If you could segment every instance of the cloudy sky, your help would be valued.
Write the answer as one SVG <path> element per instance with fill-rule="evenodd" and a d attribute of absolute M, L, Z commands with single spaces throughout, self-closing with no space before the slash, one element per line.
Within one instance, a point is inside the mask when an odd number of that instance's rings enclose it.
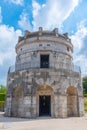
<path fill-rule="evenodd" d="M 33 31 L 37 30 L 39 26 L 41 26 L 45 29 L 47 29 L 51 30 L 56 27 L 60 28 L 59 29 L 59 32 L 62 33 L 68 32 L 72 40 L 72 44 L 74 45 L 74 55 L 73 53 L 74 59 L 74 63 L 80 66 L 82 71 L 82 76 L 87 75 L 87 47 L 86 49 L 87 43 L 87 0 L 0 0 L 0 84 L 6 85 L 6 82 L 7 74 L 9 66 L 14 65 L 15 63 L 15 46 L 17 42 L 18 38 L 18 36 L 23 35 L 25 30 L 28 29 L 29 31 Z"/>

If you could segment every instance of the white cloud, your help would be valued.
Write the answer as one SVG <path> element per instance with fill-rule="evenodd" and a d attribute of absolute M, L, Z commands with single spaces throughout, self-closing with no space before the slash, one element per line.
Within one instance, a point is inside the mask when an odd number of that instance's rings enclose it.
<path fill-rule="evenodd" d="M 0 65 L 4 65 L 5 67 L 4 62 L 7 61 L 7 63 L 12 64 L 14 63 L 15 59 L 15 46 L 17 42 L 18 36 L 23 34 L 21 32 L 20 30 L 15 30 L 13 29 L 15 28 L 4 25 L 0 25 Z"/>
<path fill-rule="evenodd" d="M 59 28 L 63 25 L 62 24 L 68 17 L 78 4 L 80 0 L 72 0 L 68 1 L 68 5 L 67 2 L 65 4 L 65 0 L 47 0 L 45 4 L 42 4 L 42 5 L 37 2 L 35 1 L 37 0 L 32 0 L 32 19 L 33 17 L 32 23 L 30 23 L 29 18 L 29 17 L 28 13 L 27 13 L 23 11 L 21 15 L 20 16 L 20 20 L 18 22 L 19 26 L 24 30 L 29 29 L 30 31 L 35 30 L 37 30 L 38 27 L 41 26 L 45 28 L 46 29 L 51 29 L 56 27 L 60 27 Z"/>
<path fill-rule="evenodd" d="M 18 22 L 19 26 L 24 30 L 30 30 L 31 32 L 32 28 L 32 27 L 29 21 L 28 17 L 29 17 L 27 13 L 23 12 L 22 13 L 20 16 L 20 20 Z"/>
<path fill-rule="evenodd" d="M 78 4 L 79 2 L 79 0 L 71 0 L 65 3 L 65 0 L 47 0 L 47 2 L 43 5 L 41 5 L 34 0 L 33 0 L 32 5 L 33 9 L 32 14 L 33 12 L 33 21 L 32 23 L 34 27 L 34 29 L 36 29 L 40 26 L 41 26 L 48 29 L 50 28 L 57 27 L 55 26 L 59 27 L 63 21 L 67 19 L 68 17 Z"/>
<path fill-rule="evenodd" d="M 80 66 L 82 74 L 82 76 L 87 75 L 87 57 L 85 55 L 81 54 L 78 56 L 79 55 L 75 56 L 77 55 L 74 56 L 75 61 L 74 61 L 76 65 Z"/>
<path fill-rule="evenodd" d="M 1 11 L 1 6 L 0 8 L 0 24 L 2 22 L 2 18 Z"/>
<path fill-rule="evenodd" d="M 79 53 L 85 44 L 84 41 L 87 36 L 87 29 L 86 25 L 87 21 L 83 20 L 85 21 L 81 21 L 79 25 L 78 23 L 77 32 L 73 35 L 71 36 L 72 42 L 74 46 L 74 48 L 75 54 Z"/>
<path fill-rule="evenodd" d="M 86 46 L 87 40 L 87 21 L 81 21 L 79 25 L 78 23 L 78 28 L 76 33 L 75 34 L 71 36 L 71 38 L 74 48 L 74 60 L 75 64 L 82 66 L 81 67 L 82 72 L 83 76 L 85 73 L 87 76 L 87 48 L 86 50 L 87 46 L 86 48 L 87 44 Z"/>
<path fill-rule="evenodd" d="M 7 2 L 12 3 L 18 5 L 23 5 L 24 1 L 25 0 L 4 0 Z"/>
<path fill-rule="evenodd" d="M 35 1 L 32 2 L 33 8 L 33 12 L 32 10 L 33 14 L 33 17 L 36 17 L 38 15 L 40 8 L 41 10 L 41 5 Z"/>

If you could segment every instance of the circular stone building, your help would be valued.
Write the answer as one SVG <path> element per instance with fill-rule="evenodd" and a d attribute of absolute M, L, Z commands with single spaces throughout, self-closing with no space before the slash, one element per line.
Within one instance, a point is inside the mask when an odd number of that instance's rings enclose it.
<path fill-rule="evenodd" d="M 37 32 L 33 32 L 25 31 L 25 35 L 23 37 L 19 37 L 19 39 L 15 49 L 17 54 L 16 59 L 14 70 L 13 70 L 11 66 L 8 72 L 7 83 L 7 91 L 6 102 L 5 115 L 8 116 L 20 117 L 33 118 L 41 116 L 49 116 L 58 118 L 61 117 L 79 116 L 83 116 L 84 112 L 83 101 L 83 90 L 81 80 L 81 73 L 79 67 L 76 67 L 73 63 L 73 59 L 72 55 L 73 51 L 73 46 L 69 37 L 68 38 L 68 33 L 62 34 L 62 35 L 58 33 L 58 29 L 56 28 L 52 31 L 43 30 L 43 28 L 39 26 L 39 30 Z"/>

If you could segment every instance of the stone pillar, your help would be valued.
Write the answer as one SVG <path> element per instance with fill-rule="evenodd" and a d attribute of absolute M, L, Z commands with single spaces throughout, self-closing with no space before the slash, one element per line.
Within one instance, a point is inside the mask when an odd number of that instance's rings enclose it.
<path fill-rule="evenodd" d="M 54 117 L 57 117 L 55 118 L 59 117 L 58 109 L 59 107 L 59 96 L 55 94 L 54 97 L 54 113 L 55 111 Z"/>
<path fill-rule="evenodd" d="M 31 112 L 32 116 L 31 114 L 32 118 L 35 118 L 37 116 L 36 113 L 36 95 L 32 95 L 31 98 Z"/>
<path fill-rule="evenodd" d="M 67 96 L 65 95 L 55 95 L 55 115 L 56 119 L 58 117 L 64 117 L 62 118 L 67 117 Z"/>
<path fill-rule="evenodd" d="M 84 103 L 83 99 L 84 101 L 83 96 L 79 96 L 78 99 L 78 104 L 79 112 L 79 116 L 83 116 L 84 114 Z"/>
<path fill-rule="evenodd" d="M 36 94 L 36 116 L 39 117 L 39 94 Z"/>
<path fill-rule="evenodd" d="M 24 112 L 22 112 L 26 114 L 23 116 L 30 118 L 36 117 L 36 97 L 33 95 L 28 95 L 30 96 L 25 96 L 24 99 Z"/>
<path fill-rule="evenodd" d="M 51 117 L 55 117 L 55 103 L 54 100 L 55 102 L 55 97 L 52 93 L 51 98 Z"/>
<path fill-rule="evenodd" d="M 23 116 L 30 118 L 31 118 L 31 95 L 27 95 L 29 96 L 24 96 L 24 104 L 23 102 L 24 106 L 24 113 L 25 115 Z"/>
<path fill-rule="evenodd" d="M 59 117 L 63 117 L 61 118 L 67 117 L 67 95 L 59 95 L 59 110 L 58 108 Z"/>
<path fill-rule="evenodd" d="M 23 97 L 22 97 L 18 99 L 17 104 L 17 112 L 18 110 L 17 116 L 20 117 L 25 117 L 25 107 L 23 101 Z M 15 105 L 15 107 L 16 107 L 16 106 Z"/>
<path fill-rule="evenodd" d="M 6 98 L 5 111 L 5 116 L 11 116 L 12 103 L 12 97 L 10 96 Z"/>

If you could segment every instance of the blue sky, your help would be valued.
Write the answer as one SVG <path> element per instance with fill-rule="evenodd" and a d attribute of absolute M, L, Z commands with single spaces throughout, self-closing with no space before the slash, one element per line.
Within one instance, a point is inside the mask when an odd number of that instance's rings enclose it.
<path fill-rule="evenodd" d="M 82 71 L 82 76 L 87 75 L 87 0 L 0 0 L 0 84 L 6 85 L 7 74 L 9 66 L 14 65 L 15 63 L 15 55 L 16 57 L 15 50 L 15 46 L 17 42 L 18 38 L 18 36 L 23 35 L 25 30 L 28 29 L 29 31 L 33 31 L 37 30 L 39 26 L 41 26 L 45 29 L 47 29 L 51 30 L 56 27 L 59 28 L 59 32 L 62 33 L 68 32 L 73 44 L 74 48 L 74 55 L 73 53 L 74 59 L 74 63 L 80 66 Z"/>

